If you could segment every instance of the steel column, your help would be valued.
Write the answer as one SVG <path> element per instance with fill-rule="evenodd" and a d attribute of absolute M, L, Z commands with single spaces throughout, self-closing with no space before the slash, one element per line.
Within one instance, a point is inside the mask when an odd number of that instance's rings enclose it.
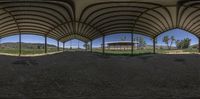
<path fill-rule="evenodd" d="M 85 50 L 87 53 L 88 46 L 88 42 L 85 42 Z"/>
<path fill-rule="evenodd" d="M 63 53 L 65 50 L 65 42 L 63 42 Z"/>
<path fill-rule="evenodd" d="M 133 34 L 132 32 L 131 34 L 131 55 L 133 55 L 134 47 Z"/>
<path fill-rule="evenodd" d="M 90 44 L 91 50 L 91 52 L 93 52 L 93 48 L 92 47 L 93 44 L 92 39 L 90 43 L 92 44 Z"/>
<path fill-rule="evenodd" d="M 77 51 L 79 51 L 79 41 L 76 43 L 78 44 Z"/>
<path fill-rule="evenodd" d="M 45 50 L 45 53 L 47 53 L 47 35 L 45 35 L 45 48 L 44 46 Z"/>
<path fill-rule="evenodd" d="M 22 44 L 21 33 L 19 33 L 19 56 L 21 56 L 21 51 L 22 53 L 21 48 L 22 50 Z"/>
<path fill-rule="evenodd" d="M 198 48 L 199 54 L 200 52 L 200 37 L 198 37 L 199 42 L 198 46 L 199 44 Z"/>
<path fill-rule="evenodd" d="M 156 38 L 153 38 L 153 54 L 156 54 Z"/>
<path fill-rule="evenodd" d="M 1 42 L 2 38 L 0 38 L 0 49 L 1 47 Z"/>
<path fill-rule="evenodd" d="M 105 54 L 105 36 L 103 34 L 102 43 L 102 53 Z"/>
<path fill-rule="evenodd" d="M 57 51 L 61 50 L 59 48 L 59 39 L 57 42 Z"/>

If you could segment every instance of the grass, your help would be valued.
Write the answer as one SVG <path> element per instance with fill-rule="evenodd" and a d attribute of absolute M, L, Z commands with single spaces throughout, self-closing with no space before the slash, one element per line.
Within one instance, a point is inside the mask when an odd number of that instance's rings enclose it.
<path fill-rule="evenodd" d="M 188 49 L 184 49 L 183 52 L 188 52 L 197 53 L 198 51 L 198 49 L 194 49 L 190 48 Z"/>
<path fill-rule="evenodd" d="M 151 54 L 153 53 L 153 49 L 144 49 L 140 50 L 135 50 L 133 51 L 133 55 L 131 54 L 131 50 L 105 50 L 105 55 L 121 56 L 137 56 L 142 55 Z M 193 54 L 198 53 L 198 51 L 199 50 L 195 49 L 189 48 L 191 49 L 177 50 L 172 50 L 162 49 L 156 50 L 156 53 L 161 54 L 180 54 L 184 53 Z M 45 53 L 44 49 L 22 49 L 22 55 L 30 55 L 39 54 L 43 54 Z M 20 50 L 12 48 L 14 49 L 0 49 L 0 53 L 14 54 L 16 54 L 14 55 L 19 54 L 19 51 Z M 50 48 L 46 51 L 49 53 L 57 52 L 57 48 Z M 93 49 L 93 52 L 98 53 L 102 53 L 102 49 Z M 72 51 L 76 51 L 75 49 L 73 50 L 69 50 Z M 81 51 L 86 51 L 84 50 L 78 50 Z M 62 49 L 63 48 L 59 49 L 62 50 Z"/>
<path fill-rule="evenodd" d="M 21 50 L 22 54 L 21 52 L 22 55 L 27 55 L 40 54 L 44 54 L 45 52 L 45 50 L 43 49 L 23 49 Z M 19 50 L 17 49 L 0 49 L 0 53 L 14 54 L 19 54 Z M 57 49 L 48 49 L 47 51 L 48 53 L 57 52 Z"/>
<path fill-rule="evenodd" d="M 185 53 L 192 54 L 198 53 L 198 49 L 194 49 L 189 48 L 189 49 L 178 50 L 174 50 L 160 49 L 155 51 L 158 53 L 163 54 L 167 54 L 171 53 L 176 54 L 181 54 Z"/>
<path fill-rule="evenodd" d="M 105 50 L 105 54 L 103 55 L 110 56 L 140 56 L 144 55 L 153 54 L 152 49 L 147 49 L 143 50 L 134 50 L 132 55 L 131 50 Z M 98 54 L 101 54 L 102 53 L 102 49 L 95 49 L 92 51 Z"/>
<path fill-rule="evenodd" d="M 131 54 L 131 50 L 105 50 L 105 55 L 120 56 L 138 56 L 142 55 L 153 54 L 153 49 L 143 49 L 141 50 L 135 50 L 133 51 L 133 55 Z M 189 48 L 191 49 L 176 50 L 160 49 L 156 49 L 156 53 L 161 54 L 194 54 L 198 53 L 198 50 L 197 49 L 193 49 Z M 97 53 L 102 53 L 102 49 L 94 49 L 93 51 Z"/>
<path fill-rule="evenodd" d="M 0 53 L 4 53 L 13 54 L 18 54 L 19 52 L 19 50 L 13 49 L 0 49 Z"/>
<path fill-rule="evenodd" d="M 40 49 L 32 49 L 34 50 L 27 49 L 23 49 L 22 52 L 23 55 L 34 54 L 43 54 L 44 52 L 44 50 Z"/>

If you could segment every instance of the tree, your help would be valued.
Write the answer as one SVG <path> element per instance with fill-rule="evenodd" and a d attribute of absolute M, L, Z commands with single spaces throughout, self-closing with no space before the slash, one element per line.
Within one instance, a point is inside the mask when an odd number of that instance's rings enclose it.
<path fill-rule="evenodd" d="M 169 44 L 168 46 L 169 40 L 169 36 L 164 36 L 163 41 L 167 46 L 169 50 Z"/>
<path fill-rule="evenodd" d="M 191 39 L 187 38 L 186 38 L 182 40 L 177 40 L 176 43 L 176 47 L 179 49 L 184 49 L 189 48 L 191 41 Z"/>
<path fill-rule="evenodd" d="M 175 40 L 176 40 L 174 36 L 171 36 L 169 39 L 169 36 L 164 36 L 163 41 L 167 46 L 170 51 L 171 49 L 171 48 Z"/>
<path fill-rule="evenodd" d="M 170 36 L 172 37 L 169 39 L 171 39 L 170 48 L 171 50 L 171 47 L 174 42 L 175 41 L 176 41 L 175 37 L 174 36 Z"/>
<path fill-rule="evenodd" d="M 189 48 L 189 47 L 191 43 L 191 39 L 187 38 L 185 39 L 184 40 L 184 44 L 183 48 Z"/>
<path fill-rule="evenodd" d="M 146 46 L 146 40 L 145 42 L 144 37 L 139 37 L 138 41 L 139 39 L 138 44 L 139 42 L 139 47 L 143 47 L 142 48 Z"/>
<path fill-rule="evenodd" d="M 176 40 L 176 45 L 177 49 L 182 49 L 182 44 L 180 40 Z"/>
<path fill-rule="evenodd" d="M 126 37 L 125 36 L 120 38 L 122 42 L 123 41 L 126 41 Z"/>
<path fill-rule="evenodd" d="M 90 44 L 86 43 L 82 46 L 86 49 L 86 50 L 90 48 Z"/>
<path fill-rule="evenodd" d="M 158 42 L 157 38 L 155 38 L 155 44 L 159 43 Z"/>
<path fill-rule="evenodd" d="M 39 45 L 37 45 L 37 49 L 41 49 L 41 46 Z"/>

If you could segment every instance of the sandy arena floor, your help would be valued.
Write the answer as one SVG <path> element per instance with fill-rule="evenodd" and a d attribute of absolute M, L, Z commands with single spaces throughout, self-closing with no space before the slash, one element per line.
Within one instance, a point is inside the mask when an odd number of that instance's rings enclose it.
<path fill-rule="evenodd" d="M 78 99 L 200 99 L 200 55 L 149 55 L 130 57 L 126 56 L 106 56 L 94 54 L 87 52 L 65 52 L 52 55 L 28 58 L 22 57 L 3 56 L 2 54 L 0 57 L 0 98 L 13 98 L 26 99 L 33 98 Z"/>

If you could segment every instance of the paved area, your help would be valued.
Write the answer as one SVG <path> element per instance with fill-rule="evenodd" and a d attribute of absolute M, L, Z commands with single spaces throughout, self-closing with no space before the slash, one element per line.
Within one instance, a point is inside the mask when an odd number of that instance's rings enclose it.
<path fill-rule="evenodd" d="M 18 98 L 22 99 L 33 98 L 43 98 L 76 99 L 199 99 L 200 95 L 200 55 L 147 55 L 131 57 L 129 56 L 105 56 L 96 54 L 92 54 L 88 52 L 66 52 L 64 53 L 59 53 L 52 55 L 33 57 L 1 56 L 0 57 L 0 97 L 5 98 Z"/>

